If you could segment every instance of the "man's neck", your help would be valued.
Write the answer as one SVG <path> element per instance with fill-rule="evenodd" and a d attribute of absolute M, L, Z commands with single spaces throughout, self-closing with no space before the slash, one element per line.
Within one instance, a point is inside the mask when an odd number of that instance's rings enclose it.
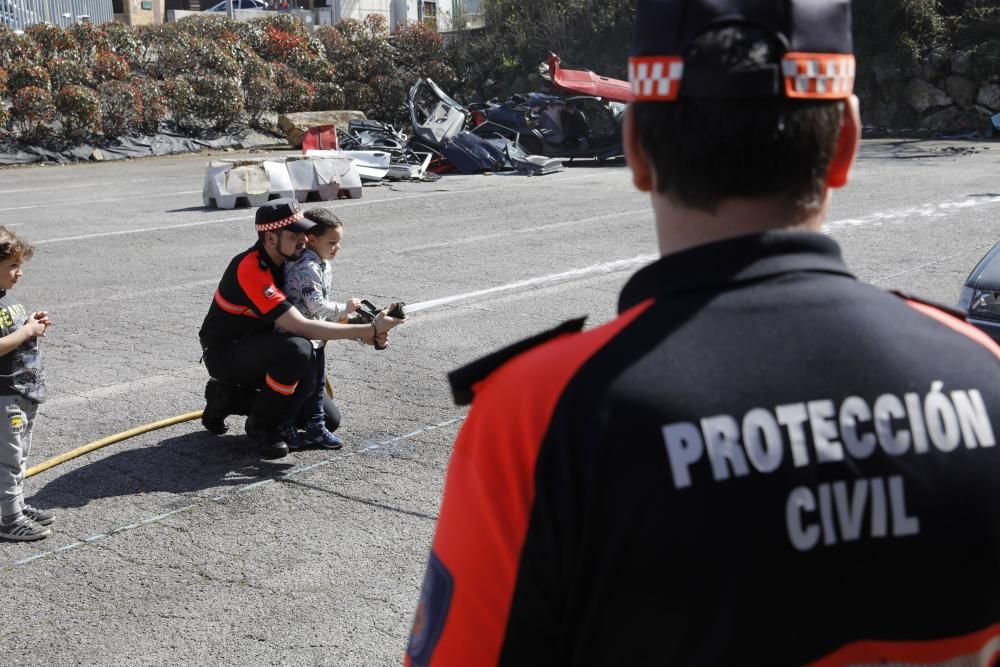
<path fill-rule="evenodd" d="M 656 218 L 657 232 L 661 255 L 668 255 L 697 246 L 732 238 L 775 230 L 819 231 L 829 203 L 829 195 L 824 197 L 821 205 L 809 210 L 794 206 L 783 197 L 773 197 L 749 199 L 729 199 L 720 204 L 714 213 L 691 209 L 676 204 L 663 195 L 655 193 L 651 197 Z"/>
<path fill-rule="evenodd" d="M 275 248 L 262 244 L 264 251 L 275 266 L 280 267 L 286 262 L 286 258 L 277 252 L 276 248 Z"/>

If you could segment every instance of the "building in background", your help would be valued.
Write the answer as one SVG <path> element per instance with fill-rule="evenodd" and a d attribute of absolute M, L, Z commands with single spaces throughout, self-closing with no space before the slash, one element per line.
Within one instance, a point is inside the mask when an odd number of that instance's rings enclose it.
<path fill-rule="evenodd" d="M 372 14 L 383 16 L 393 32 L 400 23 L 423 21 L 442 32 L 484 27 L 483 0 L 230 0 L 237 11 L 237 18 L 248 20 L 266 15 L 266 11 L 286 10 L 311 25 L 332 24 L 347 18 L 361 20 Z M 65 26 L 84 21 L 98 24 L 113 20 L 132 25 L 146 25 L 160 23 L 211 9 L 225 13 L 225 1 L 215 0 L 0 0 L 0 23 L 19 30 L 32 23 L 43 22 Z"/>

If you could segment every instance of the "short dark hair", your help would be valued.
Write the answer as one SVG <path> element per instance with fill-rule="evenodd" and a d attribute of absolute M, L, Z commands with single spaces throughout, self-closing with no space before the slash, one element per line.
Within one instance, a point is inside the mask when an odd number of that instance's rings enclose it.
<path fill-rule="evenodd" d="M 343 222 L 330 208 L 314 208 L 304 212 L 305 218 L 315 223 L 314 227 L 306 233 L 311 236 L 320 236 L 330 229 L 338 229 L 343 226 Z"/>
<path fill-rule="evenodd" d="M 803 101 L 777 97 L 718 99 L 681 97 L 677 102 L 642 102 L 634 104 L 634 120 L 643 151 L 655 170 L 657 190 L 679 205 L 712 213 L 727 198 L 784 195 L 800 208 L 816 207 L 825 186 L 825 178 L 836 149 L 843 106 L 841 101 Z M 740 25 L 710 30 L 695 39 L 685 56 L 685 66 L 723 68 L 732 71 L 779 63 L 785 49 L 773 35 L 758 28 Z"/>
<path fill-rule="evenodd" d="M 33 254 L 33 247 L 8 228 L 0 225 L 0 261 L 4 261 L 12 257 L 22 262 L 30 259 Z"/>

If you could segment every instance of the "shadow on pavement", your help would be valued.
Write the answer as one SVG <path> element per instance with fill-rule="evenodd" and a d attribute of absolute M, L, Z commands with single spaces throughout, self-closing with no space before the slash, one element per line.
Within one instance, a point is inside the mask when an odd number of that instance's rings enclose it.
<path fill-rule="evenodd" d="M 61 474 L 58 466 L 39 475 L 42 479 L 28 480 L 29 489 L 36 489 L 29 502 L 45 508 L 83 507 L 93 499 L 161 492 L 180 494 L 240 485 L 277 475 L 291 468 L 293 464 L 262 459 L 246 437 L 230 435 L 218 437 L 202 430 L 164 440 L 153 446 L 120 452 Z"/>
<path fill-rule="evenodd" d="M 166 213 L 189 212 L 196 211 L 211 211 L 218 210 L 213 207 L 207 206 L 192 206 L 188 207 L 174 209 L 170 209 L 163 211 Z"/>

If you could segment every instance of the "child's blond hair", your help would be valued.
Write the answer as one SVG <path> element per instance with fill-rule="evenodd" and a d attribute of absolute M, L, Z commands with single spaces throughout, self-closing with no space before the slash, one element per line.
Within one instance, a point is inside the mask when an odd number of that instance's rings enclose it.
<path fill-rule="evenodd" d="M 12 257 L 25 262 L 33 256 L 33 247 L 10 230 L 4 226 L 0 226 L 0 261 L 4 261 Z"/>

